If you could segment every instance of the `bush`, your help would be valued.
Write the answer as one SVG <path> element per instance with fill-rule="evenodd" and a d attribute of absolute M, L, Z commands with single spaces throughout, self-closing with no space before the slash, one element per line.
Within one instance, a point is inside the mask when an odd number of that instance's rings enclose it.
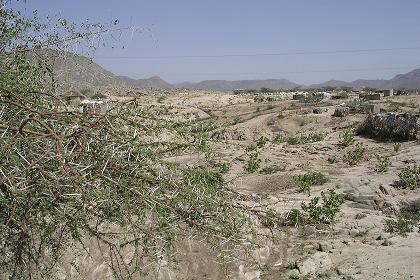
<path fill-rule="evenodd" d="M 398 174 L 400 181 L 399 180 L 399 185 L 403 188 L 405 188 L 416 189 L 420 187 L 420 166 L 415 165 L 410 167 L 410 166 L 402 168 L 399 174 Z"/>
<path fill-rule="evenodd" d="M 375 115 L 369 115 L 363 123 L 359 127 L 357 131 L 357 135 L 363 135 L 375 139 L 382 141 L 403 141 L 412 140 L 416 139 L 417 135 L 418 128 L 417 121 L 417 117 L 413 115 L 405 114 L 396 115 L 394 114 L 379 114 Z"/>
<path fill-rule="evenodd" d="M 182 171 L 179 165 L 166 161 L 170 156 L 200 152 L 204 141 L 191 142 L 191 138 L 206 140 L 206 134 L 191 131 L 195 128 L 188 123 L 165 119 L 155 107 L 139 104 L 137 100 L 121 102 L 105 116 L 88 112 L 82 114 L 57 105 L 54 63 L 73 56 L 65 51 L 76 46 L 89 49 L 91 43 L 102 42 L 101 33 L 113 37 L 114 33 L 102 25 L 84 22 L 80 28 L 63 20 L 56 22 L 51 18 L 39 23 L 38 17 L 26 18 L 27 12 L 14 11 L 15 1 L 0 1 L 0 105 L 1 109 L 0 142 L 1 181 L 0 186 L 0 279 L 53 279 L 63 256 L 70 249 L 76 254 L 90 246 L 84 242 L 95 244 L 87 254 L 100 257 L 115 279 L 142 279 L 147 267 L 154 268 L 163 260 L 173 263 L 177 261 L 177 243 L 200 236 L 200 242 L 207 243 L 218 253 L 222 261 L 231 252 L 249 252 L 262 243 L 253 218 L 258 218 L 254 198 L 234 191 L 226 186 L 220 173 L 202 168 L 193 168 Z M 124 257 L 129 250 L 131 254 L 129 264 Z M 77 271 L 79 267 L 75 262 L 71 266 Z M 171 137 L 160 137 L 163 133 Z"/>
<path fill-rule="evenodd" d="M 262 174 L 270 174 L 275 173 L 281 171 L 285 171 L 285 167 L 280 166 L 276 165 L 269 165 L 271 166 L 267 166 L 261 169 L 260 172 Z"/>
<path fill-rule="evenodd" d="M 414 228 L 418 221 L 410 219 L 410 218 L 404 216 L 400 216 L 396 218 L 398 219 L 389 219 L 385 220 L 385 231 L 391 233 L 397 233 L 403 236 L 406 236 L 408 232 L 413 232 Z"/>
<path fill-rule="evenodd" d="M 384 156 L 376 155 L 377 162 L 375 166 L 375 171 L 380 172 L 384 172 L 388 171 L 390 166 L 391 166 L 391 162 L 388 156 Z"/>
<path fill-rule="evenodd" d="M 321 192 L 322 203 L 320 206 L 318 205 L 319 197 L 314 197 L 308 205 L 303 202 L 301 206 L 302 210 L 306 213 L 308 221 L 313 222 L 311 223 L 331 224 L 334 222 L 337 214 L 340 210 L 340 206 L 342 205 L 343 201 L 342 199 L 338 197 L 334 190 L 330 189 L 329 192 L 329 196 L 325 196 L 324 192 Z"/>
<path fill-rule="evenodd" d="M 261 136 L 257 141 L 257 147 L 260 148 L 264 147 L 265 145 L 269 140 L 269 139 L 264 136 Z"/>
<path fill-rule="evenodd" d="M 400 150 L 401 144 L 402 143 L 396 142 L 394 143 L 393 144 L 393 148 L 395 152 L 398 152 Z"/>
<path fill-rule="evenodd" d="M 364 145 L 361 143 L 357 143 L 355 149 L 347 152 L 343 157 L 343 162 L 347 163 L 347 164 L 352 166 L 357 164 L 362 161 L 364 157 L 365 149 Z"/>
<path fill-rule="evenodd" d="M 205 186 L 208 188 L 222 187 L 224 181 L 222 176 L 221 173 L 203 168 L 204 167 L 193 167 L 195 168 L 191 168 L 184 170 L 183 175 L 183 181 L 186 185 L 197 186 Z"/>
<path fill-rule="evenodd" d="M 304 223 L 321 224 L 332 224 L 335 222 L 336 216 L 339 212 L 343 201 L 335 192 L 334 190 L 330 189 L 328 196 L 323 192 L 321 192 L 321 197 L 315 197 L 307 204 L 304 202 L 301 204 L 302 212 L 300 216 Z M 322 199 L 321 205 L 319 205 L 320 199 Z"/>
<path fill-rule="evenodd" d="M 286 137 L 279 134 L 274 138 L 273 142 L 277 144 L 283 143 L 285 142 L 290 145 L 297 145 L 301 144 L 312 143 L 322 141 L 325 137 L 325 135 L 321 133 L 311 133 L 307 134 L 304 134 L 293 136 Z"/>
<path fill-rule="evenodd" d="M 328 178 L 323 174 L 320 172 L 310 172 L 303 175 L 299 175 L 294 177 L 295 182 L 299 188 L 299 192 L 303 192 L 308 194 L 309 196 L 310 194 L 310 188 L 313 186 L 318 185 L 322 185 L 328 182 Z"/>
<path fill-rule="evenodd" d="M 354 130 L 352 129 L 346 129 L 339 135 L 339 139 L 340 139 L 338 144 L 343 147 L 347 147 L 351 145 L 355 142 L 354 135 Z"/>
<path fill-rule="evenodd" d="M 257 171 L 260 167 L 261 159 L 258 158 L 259 154 L 257 151 L 255 151 L 248 153 L 248 155 L 249 158 L 244 167 L 244 170 L 249 173 L 253 173 Z"/>
<path fill-rule="evenodd" d="M 275 144 L 281 144 L 285 142 L 286 142 L 286 138 L 285 136 L 281 134 L 277 134 L 272 141 Z"/>

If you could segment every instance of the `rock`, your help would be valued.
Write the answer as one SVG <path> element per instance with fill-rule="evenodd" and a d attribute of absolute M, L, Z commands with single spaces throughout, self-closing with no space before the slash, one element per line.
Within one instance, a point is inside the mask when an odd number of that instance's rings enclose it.
<path fill-rule="evenodd" d="M 384 240 L 388 238 L 389 238 L 390 234 L 386 233 L 381 233 L 381 234 L 377 236 L 376 240 Z"/>
<path fill-rule="evenodd" d="M 327 252 L 327 253 L 332 251 L 333 248 L 331 243 L 325 242 L 319 242 L 318 245 L 318 250 L 322 252 Z"/>
<path fill-rule="evenodd" d="M 298 279 L 300 278 L 300 274 L 298 269 L 293 269 L 291 270 L 286 273 L 289 279 Z"/>
<path fill-rule="evenodd" d="M 352 237 L 356 237 L 360 235 L 360 231 L 357 229 L 350 229 L 349 231 L 349 235 Z"/>
<path fill-rule="evenodd" d="M 392 245 L 392 242 L 388 240 L 390 239 L 385 239 L 382 243 L 381 245 L 384 246 L 388 246 Z"/>
<path fill-rule="evenodd" d="M 382 193 L 386 195 L 390 195 L 394 196 L 395 195 L 395 191 L 393 187 L 388 185 L 386 186 L 381 184 L 379 188 L 379 189 Z"/>
<path fill-rule="evenodd" d="M 301 275 L 304 275 L 302 276 L 318 273 L 323 273 L 331 269 L 332 265 L 332 262 L 328 254 L 324 252 L 318 252 L 316 253 L 310 257 L 297 263 L 297 266 Z"/>
<path fill-rule="evenodd" d="M 298 267 L 300 274 L 305 275 L 303 276 L 310 274 L 314 274 L 316 271 L 316 265 L 314 261 L 310 258 L 298 264 Z"/>
<path fill-rule="evenodd" d="M 253 270 L 249 271 L 242 265 L 240 265 L 239 268 L 239 270 L 236 278 L 234 279 L 241 280 L 256 280 L 260 279 L 261 272 L 257 270 Z M 172 278 L 169 279 L 175 279 L 176 277 Z"/>

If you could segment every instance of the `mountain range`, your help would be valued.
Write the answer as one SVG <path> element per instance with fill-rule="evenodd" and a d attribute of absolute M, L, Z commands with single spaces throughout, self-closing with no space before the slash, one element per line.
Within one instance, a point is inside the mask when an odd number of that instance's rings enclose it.
<path fill-rule="evenodd" d="M 420 68 L 404 74 L 400 74 L 389 80 L 382 79 L 372 80 L 361 79 L 350 82 L 335 80 L 331 80 L 323 83 L 306 86 L 292 82 L 286 79 L 243 80 L 232 81 L 220 80 L 207 80 L 195 83 L 187 82 L 175 84 L 171 84 L 156 76 L 145 79 L 135 79 L 124 76 L 120 76 L 116 75 L 97 64 L 90 59 L 76 54 L 66 53 L 65 58 L 56 59 L 54 65 L 54 70 L 57 75 L 57 79 L 62 90 L 77 89 L 92 87 L 115 86 L 123 86 L 139 88 L 174 88 L 201 89 L 223 91 L 237 89 L 258 89 L 263 87 L 275 89 L 290 89 L 298 87 L 305 88 L 320 88 L 328 86 L 339 87 L 343 86 L 357 88 L 367 87 L 378 88 L 393 88 L 420 89 Z"/>

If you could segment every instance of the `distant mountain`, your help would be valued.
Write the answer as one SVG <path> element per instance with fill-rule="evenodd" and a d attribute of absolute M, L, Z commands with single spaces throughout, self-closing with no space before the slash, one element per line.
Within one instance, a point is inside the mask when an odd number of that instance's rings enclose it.
<path fill-rule="evenodd" d="M 379 89 L 392 88 L 399 89 L 397 88 L 416 89 L 420 89 L 420 68 L 404 74 L 400 74 L 389 80 L 380 79 L 374 80 L 360 79 L 352 82 L 348 82 L 336 80 L 332 80 L 319 84 L 313 84 L 308 87 L 310 88 L 320 88 L 328 86 L 338 87 L 347 86 L 355 88 L 370 87 Z"/>
<path fill-rule="evenodd" d="M 174 86 L 179 88 L 196 89 L 218 90 L 221 91 L 239 89 L 259 89 L 263 87 L 274 89 L 290 89 L 301 86 L 286 79 L 267 79 L 265 80 L 239 80 L 235 81 L 217 80 L 207 80 L 196 83 L 188 83 L 190 82 L 175 84 Z"/>
<path fill-rule="evenodd" d="M 63 90 L 113 86 L 120 87 L 132 87 L 145 89 L 154 88 L 175 88 L 200 89 L 224 91 L 238 89 L 258 89 L 264 87 L 274 89 L 291 89 L 297 87 L 306 87 L 285 79 L 245 80 L 228 81 L 224 80 L 207 80 L 195 83 L 187 82 L 171 85 L 159 77 L 155 76 L 145 79 L 135 79 L 124 76 L 118 76 L 107 70 L 86 57 L 70 53 L 58 53 L 48 50 L 44 50 L 52 53 L 55 58 L 54 63 L 54 69 L 58 79 L 59 88 Z M 309 88 L 319 88 L 327 86 L 340 87 L 345 86 L 357 88 L 367 87 L 380 88 L 395 88 L 420 89 L 420 68 L 404 74 L 400 74 L 389 80 L 377 79 L 379 80 L 372 80 L 362 79 L 348 82 L 337 80 L 331 80 L 323 83 L 310 85 Z"/>
<path fill-rule="evenodd" d="M 152 88 L 171 88 L 173 86 L 156 76 L 146 79 L 134 79 L 124 76 L 117 76 L 95 63 L 90 59 L 83 56 L 70 53 L 60 54 L 54 53 L 52 54 L 57 57 L 54 60 L 54 69 L 60 89 L 62 90 L 90 88 L 115 86 L 119 87 Z"/>
<path fill-rule="evenodd" d="M 162 79 L 158 76 L 153 76 L 147 79 L 134 79 L 124 76 L 117 76 L 118 79 L 123 82 L 127 85 L 134 87 L 141 88 L 172 88 L 173 86 Z"/>
<path fill-rule="evenodd" d="M 420 89 L 420 68 L 419 68 L 405 74 L 401 74 L 397 75 L 392 79 L 389 82 L 388 87 L 398 88 L 419 89 Z"/>

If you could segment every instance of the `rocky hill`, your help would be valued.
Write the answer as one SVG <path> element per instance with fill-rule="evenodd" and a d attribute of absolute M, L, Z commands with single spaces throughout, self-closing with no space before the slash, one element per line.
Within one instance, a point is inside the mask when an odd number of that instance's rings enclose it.
<path fill-rule="evenodd" d="M 65 90 L 98 87 L 131 87 L 143 89 L 158 88 L 173 88 L 200 89 L 224 91 L 238 89 L 258 89 L 263 87 L 275 89 L 291 89 L 297 87 L 305 87 L 304 85 L 300 85 L 285 79 L 244 80 L 229 81 L 225 80 L 207 80 L 195 83 L 187 82 L 175 84 L 173 85 L 156 76 L 145 79 L 135 79 L 124 76 L 118 76 L 107 70 L 90 59 L 79 55 L 68 53 L 59 56 L 55 60 L 54 67 L 57 77 L 60 89 Z M 318 84 L 313 84 L 307 87 L 314 88 L 319 88 L 327 86 L 341 87 L 345 86 L 357 88 L 365 87 L 382 88 L 395 88 L 420 89 L 420 68 L 404 74 L 400 74 L 389 80 L 379 79 L 375 80 L 361 79 L 350 82 L 336 80 L 332 80 Z"/>
<path fill-rule="evenodd" d="M 360 79 L 352 82 L 348 82 L 336 80 L 332 80 L 319 84 L 313 84 L 308 87 L 313 88 L 319 88 L 327 86 L 332 86 L 336 87 L 347 86 L 357 88 L 365 87 L 380 88 L 395 88 L 420 89 L 420 68 L 404 74 L 398 74 L 393 78 L 389 80 L 380 79 L 374 80 Z"/>
<path fill-rule="evenodd" d="M 59 87 L 63 91 L 72 89 L 79 90 L 85 88 L 110 87 L 119 87 L 150 88 L 170 88 L 173 86 L 156 76 L 145 79 L 134 79 L 124 76 L 118 76 L 100 66 L 87 57 L 69 53 L 64 53 L 66 54 L 55 55 L 54 64 L 54 70 L 57 76 Z"/>

